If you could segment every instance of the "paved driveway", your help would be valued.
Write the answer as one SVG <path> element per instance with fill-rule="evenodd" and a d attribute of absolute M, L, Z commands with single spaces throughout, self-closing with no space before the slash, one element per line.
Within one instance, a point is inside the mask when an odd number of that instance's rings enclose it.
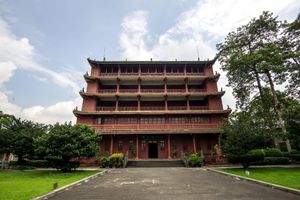
<path fill-rule="evenodd" d="M 130 168 L 126 169 L 116 169 L 110 170 L 102 176 L 93 179 L 87 182 L 51 197 L 50 200 L 70 200 L 81 199 L 92 200 L 96 199 L 107 200 L 134 200 L 138 199 L 145 200 L 193 200 L 197 199 L 210 200 L 216 199 L 227 200 L 232 200 L 236 199 L 243 200 L 250 199 L 277 200 L 290 200 L 295 199 L 299 200 L 300 196 L 249 182 L 234 179 L 234 178 L 221 175 L 201 169 L 185 168 Z"/>

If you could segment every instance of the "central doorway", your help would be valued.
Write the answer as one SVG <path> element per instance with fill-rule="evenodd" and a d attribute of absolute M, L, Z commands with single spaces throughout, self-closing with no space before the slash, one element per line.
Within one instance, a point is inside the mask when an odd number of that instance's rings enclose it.
<path fill-rule="evenodd" d="M 149 143 L 148 146 L 148 154 L 149 158 L 158 158 L 158 144 L 156 143 Z"/>

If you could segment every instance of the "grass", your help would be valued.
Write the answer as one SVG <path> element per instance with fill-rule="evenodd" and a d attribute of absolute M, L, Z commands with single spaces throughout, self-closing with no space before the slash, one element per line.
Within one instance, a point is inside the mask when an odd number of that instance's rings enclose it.
<path fill-rule="evenodd" d="M 237 175 L 267 182 L 279 185 L 296 189 L 300 190 L 300 168 L 253 168 L 247 170 L 250 171 L 250 175 L 248 177 L 245 173 L 245 169 L 220 169 L 220 172 L 221 171 Z"/>
<path fill-rule="evenodd" d="M 72 173 L 64 173 L 56 171 L 36 171 L 0 171 L 0 200 L 27 200 L 47 193 L 53 190 L 53 183 L 57 182 L 59 187 L 66 185 L 91 175 L 100 171 L 76 171 Z"/>

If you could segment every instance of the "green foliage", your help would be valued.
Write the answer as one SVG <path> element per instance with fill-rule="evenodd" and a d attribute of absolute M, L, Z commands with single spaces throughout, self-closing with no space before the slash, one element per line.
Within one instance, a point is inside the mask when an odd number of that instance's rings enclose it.
<path fill-rule="evenodd" d="M 300 107 L 300 103 L 297 101 L 290 99 L 285 99 L 281 101 L 284 101 L 283 110 L 283 116 L 285 120 L 287 126 L 288 134 L 288 138 L 290 139 L 293 149 L 295 149 L 300 150 Z"/>
<path fill-rule="evenodd" d="M 0 151 L 7 153 L 12 153 L 15 155 L 17 155 L 19 163 L 23 163 L 25 158 L 29 159 L 34 157 L 34 148 L 33 144 L 34 139 L 44 134 L 45 134 L 47 128 L 45 125 L 26 120 L 16 119 L 12 116 L 8 117 L 8 118 L 2 115 L 2 120 L 5 119 L 6 123 L 1 125 L 0 134 L 0 146 L 3 145 Z"/>
<path fill-rule="evenodd" d="M 230 154 L 228 157 L 228 161 L 233 164 L 242 164 L 244 168 L 248 168 L 249 167 L 251 162 L 261 161 L 264 160 L 264 155 L 265 157 L 264 151 L 261 149 L 254 149 L 245 154 Z"/>
<path fill-rule="evenodd" d="M 110 158 L 108 157 L 101 157 L 100 160 L 100 165 L 102 168 L 106 168 L 110 166 Z"/>
<path fill-rule="evenodd" d="M 193 153 L 189 155 L 188 154 L 187 160 L 189 164 L 189 166 L 194 167 L 199 167 L 203 166 L 203 158 L 201 158 L 201 156 L 197 153 Z"/>
<path fill-rule="evenodd" d="M 265 150 L 264 148 L 265 157 L 283 157 L 283 155 L 281 151 L 279 150 L 281 149 L 273 148 L 266 148 Z"/>
<path fill-rule="evenodd" d="M 98 144 L 100 137 L 96 135 L 94 130 L 89 127 L 85 125 L 71 125 L 71 123 L 59 124 L 58 123 L 49 127 L 49 133 L 48 133 L 39 137 L 35 140 L 36 153 L 44 158 L 50 162 L 53 167 L 60 169 L 65 172 L 77 167 L 78 167 L 78 163 L 69 161 L 73 158 L 84 156 L 94 156 L 98 152 L 99 148 Z"/>
<path fill-rule="evenodd" d="M 232 113 L 227 120 L 223 123 L 223 127 L 224 133 L 222 136 L 221 141 L 224 153 L 232 155 L 242 155 L 253 149 L 265 148 L 269 146 L 272 142 L 272 136 L 267 132 L 265 127 L 261 126 L 258 120 L 249 112 L 241 112 L 239 113 Z"/>
<path fill-rule="evenodd" d="M 136 156 L 136 146 L 132 143 L 131 142 L 129 148 L 132 156 Z"/>
<path fill-rule="evenodd" d="M 262 120 L 260 125 L 275 130 L 280 127 L 282 136 L 286 142 L 287 149 L 290 151 L 291 147 L 288 140 L 286 131 L 285 122 L 282 118 L 281 104 L 278 100 L 277 94 L 274 85 L 279 85 L 287 81 L 288 88 L 295 88 L 299 97 L 300 73 L 299 59 L 300 55 L 299 46 L 299 16 L 295 23 L 288 25 L 280 21 L 269 12 L 264 12 L 258 18 L 254 18 L 247 24 L 240 27 L 235 31 L 228 34 L 223 43 L 216 45 L 219 51 L 218 58 L 220 60 L 222 69 L 227 73 L 229 84 L 233 89 L 233 94 L 237 100 L 237 107 L 244 111 L 258 95 L 260 103 L 264 111 L 261 115 L 264 119 L 264 124 Z M 271 93 L 272 100 L 270 101 L 266 96 L 263 86 L 268 87 Z M 271 102 L 271 106 L 275 113 L 273 116 L 270 110 L 269 102 Z M 277 123 L 273 123 L 272 118 L 276 119 Z"/>
<path fill-rule="evenodd" d="M 118 168 L 123 166 L 123 161 L 124 157 L 123 153 L 115 153 L 110 156 L 108 157 L 101 157 L 100 160 L 100 166 L 103 168 L 108 168 L 106 167 L 114 168 Z"/>
<path fill-rule="evenodd" d="M 296 161 L 300 161 L 300 151 L 292 151 L 290 154 L 290 158 Z"/>
<path fill-rule="evenodd" d="M 123 159 L 124 158 L 124 154 L 122 153 L 114 153 L 109 157 L 112 158 L 119 159 Z"/>
<path fill-rule="evenodd" d="M 265 157 L 263 161 L 260 161 L 251 163 L 251 164 L 260 165 L 280 165 L 289 164 L 290 160 L 289 162 L 289 158 L 285 157 Z"/>

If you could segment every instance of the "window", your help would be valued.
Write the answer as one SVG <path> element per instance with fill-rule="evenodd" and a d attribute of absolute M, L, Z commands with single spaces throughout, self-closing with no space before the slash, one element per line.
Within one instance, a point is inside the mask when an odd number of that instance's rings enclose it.
<path fill-rule="evenodd" d="M 96 124 L 102 124 L 102 120 L 99 116 L 99 118 L 96 118 Z"/>
<path fill-rule="evenodd" d="M 143 152 L 146 148 L 146 141 L 144 139 L 141 144 L 141 145 Z"/>
<path fill-rule="evenodd" d="M 160 150 L 164 151 L 165 149 L 165 141 L 160 141 Z"/>
<path fill-rule="evenodd" d="M 118 144 L 118 151 L 122 151 L 123 149 L 123 141 L 119 141 Z"/>
<path fill-rule="evenodd" d="M 129 143 L 129 149 L 130 151 L 133 150 L 133 146 L 134 144 L 132 140 L 130 140 Z"/>
<path fill-rule="evenodd" d="M 110 150 L 110 146 L 109 142 L 106 142 L 105 141 L 104 146 L 105 151 L 109 151 Z"/>

